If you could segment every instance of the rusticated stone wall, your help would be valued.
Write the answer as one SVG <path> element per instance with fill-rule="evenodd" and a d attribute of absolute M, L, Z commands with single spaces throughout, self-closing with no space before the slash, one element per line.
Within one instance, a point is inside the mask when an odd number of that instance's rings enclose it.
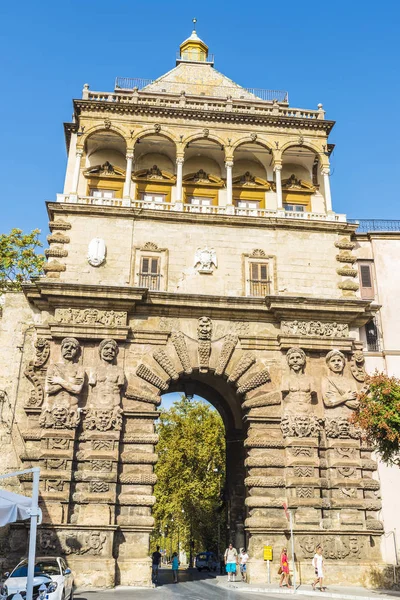
<path fill-rule="evenodd" d="M 229 534 L 237 545 L 246 543 L 250 553 L 249 574 L 252 582 L 263 582 L 267 577 L 261 549 L 271 543 L 277 557 L 282 546 L 288 544 L 288 523 L 282 506 L 285 501 L 294 514 L 296 566 L 303 580 L 313 576 L 310 559 L 317 544 L 322 542 L 331 577 L 343 582 L 362 583 L 375 565 L 380 566 L 379 539 L 383 528 L 377 517 L 380 506 L 379 484 L 373 476 L 377 465 L 349 418 L 357 404 L 356 391 L 364 385 L 365 373 L 358 343 L 349 337 L 348 323 L 306 318 L 304 311 L 296 320 L 270 313 L 264 321 L 225 318 L 222 312 L 215 318 L 204 314 L 168 317 L 152 313 L 142 304 L 140 319 L 117 299 L 111 309 L 109 299 L 66 307 L 64 302 L 44 313 L 32 337 L 28 339 L 21 369 L 21 384 L 16 406 L 17 424 L 24 441 L 19 448 L 20 466 L 41 466 L 41 502 L 44 518 L 38 537 L 39 554 L 65 554 L 78 582 L 95 585 L 150 585 L 149 537 L 152 532 L 157 438 L 154 425 L 163 392 L 181 390 L 202 395 L 220 411 L 226 427 L 228 450 L 228 474 Z M 25 550 L 26 527 L 14 526 L 6 543 L 8 558 L 12 562 Z M 29 492 L 30 480 L 22 480 L 20 489 Z"/>

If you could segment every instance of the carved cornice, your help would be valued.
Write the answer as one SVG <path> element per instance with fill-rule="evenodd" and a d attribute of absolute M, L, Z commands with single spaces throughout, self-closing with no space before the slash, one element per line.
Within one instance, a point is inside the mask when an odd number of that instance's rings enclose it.
<path fill-rule="evenodd" d="M 24 286 L 24 292 L 29 301 L 42 310 L 50 310 L 58 308 L 97 309 L 110 309 L 116 311 L 125 311 L 129 313 L 134 311 L 136 302 L 144 300 L 147 290 L 143 288 L 138 288 L 118 286 L 94 285 L 84 285 L 50 280 L 39 278 Z"/>
<path fill-rule="evenodd" d="M 273 115 L 254 113 L 247 111 L 239 112 L 239 106 L 235 107 L 235 112 L 213 111 L 207 104 L 207 99 L 204 99 L 204 109 L 193 108 L 178 106 L 168 106 L 141 104 L 116 103 L 75 99 L 74 104 L 75 113 L 78 117 L 84 113 L 101 115 L 105 113 L 145 116 L 158 116 L 162 118 L 179 119 L 185 119 L 185 121 L 198 121 L 232 123 L 242 123 L 259 126 L 266 125 L 279 128 L 290 128 L 298 132 L 298 128 L 313 130 L 320 130 L 329 134 L 336 122 L 328 120 L 293 117 L 286 117 L 282 115 Z"/>
<path fill-rule="evenodd" d="M 163 211 L 140 208 L 107 206 L 66 203 L 47 202 L 47 208 L 50 219 L 54 219 L 55 215 L 65 217 L 70 214 L 79 214 L 83 215 L 125 218 L 150 221 L 164 221 L 207 224 L 209 226 L 224 226 L 252 228 L 277 229 L 308 231 L 321 231 L 346 235 L 352 235 L 357 228 L 357 224 L 339 221 L 300 220 L 275 217 L 262 218 L 249 216 L 214 214 L 173 211 Z"/>
<path fill-rule="evenodd" d="M 266 298 L 266 304 L 270 312 L 280 321 L 288 321 L 300 319 L 318 321 L 338 321 L 342 323 L 346 323 L 354 327 L 361 327 L 380 309 L 380 305 L 372 304 L 371 301 L 352 298 L 323 299 L 307 297 L 270 296 Z"/>

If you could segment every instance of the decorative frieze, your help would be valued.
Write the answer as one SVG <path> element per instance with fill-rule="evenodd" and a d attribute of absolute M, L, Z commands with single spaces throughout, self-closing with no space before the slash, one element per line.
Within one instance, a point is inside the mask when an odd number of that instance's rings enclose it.
<path fill-rule="evenodd" d="M 281 321 L 281 330 L 283 335 L 306 336 L 314 337 L 319 336 L 323 337 L 338 338 L 348 337 L 349 333 L 349 329 L 348 325 L 335 322 L 303 321 Z"/>
<path fill-rule="evenodd" d="M 268 369 L 266 368 L 261 371 L 250 378 L 238 387 L 237 392 L 239 394 L 245 394 L 271 381 L 270 373 Z"/>
<path fill-rule="evenodd" d="M 215 375 L 222 375 L 225 371 L 225 370 L 234 351 L 238 342 L 238 338 L 236 335 L 228 334 L 225 338 L 224 342 L 219 358 L 217 366 L 215 371 Z"/>
<path fill-rule="evenodd" d="M 157 375 L 149 368 L 145 364 L 140 364 L 136 371 L 136 375 L 162 391 L 167 391 L 169 385 Z"/>
<path fill-rule="evenodd" d="M 211 351 L 212 322 L 210 318 L 205 316 L 199 318 L 198 323 L 197 333 L 198 339 L 198 346 L 199 368 L 200 372 L 203 373 L 207 372 L 209 367 L 209 362 Z"/>
<path fill-rule="evenodd" d="M 179 380 L 179 374 L 175 368 L 172 362 L 166 352 L 162 348 L 153 353 L 153 357 L 159 365 L 167 374 L 173 381 Z"/>
<path fill-rule="evenodd" d="M 281 430 L 284 438 L 293 437 L 305 438 L 306 437 L 318 437 L 322 428 L 323 420 L 313 415 L 285 415 L 281 422 Z"/>
<path fill-rule="evenodd" d="M 127 321 L 127 312 L 110 310 L 101 310 L 93 308 L 82 309 L 68 308 L 59 308 L 55 310 L 55 320 L 57 323 L 68 324 L 81 324 L 92 325 L 96 324 L 109 327 L 126 325 Z"/>
<path fill-rule="evenodd" d="M 252 354 L 244 354 L 240 359 L 235 365 L 231 373 L 228 378 L 228 383 L 236 383 L 251 367 L 256 361 L 256 357 Z"/>
<path fill-rule="evenodd" d="M 361 436 L 361 430 L 354 425 L 345 417 L 338 417 L 333 419 L 327 418 L 325 422 L 325 430 L 327 437 L 331 438 L 350 439 L 359 439 Z"/>
<path fill-rule="evenodd" d="M 185 339 L 183 332 L 174 331 L 171 335 L 171 340 L 173 344 L 181 364 L 185 374 L 190 375 L 193 370 L 191 365 L 190 358 Z"/>

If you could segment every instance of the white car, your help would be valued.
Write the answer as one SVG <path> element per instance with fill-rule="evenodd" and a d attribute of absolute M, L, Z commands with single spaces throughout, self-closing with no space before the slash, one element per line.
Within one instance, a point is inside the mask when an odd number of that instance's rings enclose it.
<path fill-rule="evenodd" d="M 46 585 L 47 591 L 45 595 L 49 600 L 73 600 L 73 575 L 62 557 L 38 557 L 35 562 L 34 577 L 34 599 L 39 596 L 39 589 L 42 584 Z M 28 564 L 27 558 L 21 561 L 7 577 L 3 584 L 4 592 L 5 590 L 9 599 L 11 594 L 26 592 Z"/>

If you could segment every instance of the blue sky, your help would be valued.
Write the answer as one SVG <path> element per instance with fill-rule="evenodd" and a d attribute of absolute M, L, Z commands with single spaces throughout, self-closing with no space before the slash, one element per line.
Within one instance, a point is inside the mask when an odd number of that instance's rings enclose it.
<path fill-rule="evenodd" d="M 83 84 L 88 81 L 92 90 L 112 91 L 115 76 L 157 78 L 175 65 L 175 53 L 181 41 L 191 34 L 192 16 L 198 19 L 197 31 L 215 55 L 217 69 L 244 86 L 288 90 L 292 107 L 315 108 L 322 101 L 328 118 L 338 121 L 329 140 L 337 145 L 332 160 L 332 192 L 334 209 L 353 218 L 398 218 L 399 129 L 398 108 L 400 87 L 398 74 L 399 60 L 398 27 L 400 9 L 399 2 L 366 0 L 315 2 L 253 0 L 252 4 L 204 0 L 198 3 L 179 0 L 146 2 L 111 0 L 32 1 L 22 0 L 18 2 L 2 2 L 0 7 L 2 72 L 0 83 L 2 114 L 0 156 L 2 181 L 0 233 L 18 226 L 26 231 L 39 226 L 47 234 L 47 219 L 44 200 L 55 200 L 56 193 L 62 191 L 66 157 L 62 123 L 71 119 L 72 98 L 80 97 Z"/>

